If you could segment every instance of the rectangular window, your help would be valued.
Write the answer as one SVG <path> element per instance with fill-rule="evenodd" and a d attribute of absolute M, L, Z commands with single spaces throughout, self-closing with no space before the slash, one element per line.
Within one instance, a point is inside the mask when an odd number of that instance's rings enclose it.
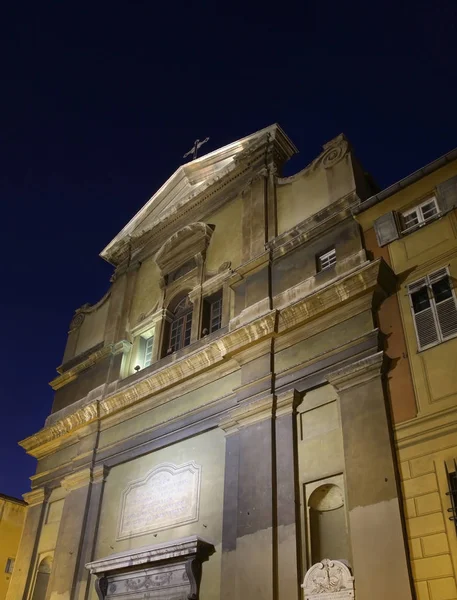
<path fill-rule="evenodd" d="M 333 249 L 328 250 L 324 253 L 317 256 L 317 270 L 322 271 L 335 265 L 336 261 L 336 253 L 335 248 L 331 248 Z"/>
<path fill-rule="evenodd" d="M 203 300 L 202 336 L 204 336 L 214 332 L 221 328 L 222 322 L 222 292 L 221 290 Z"/>
<path fill-rule="evenodd" d="M 13 572 L 15 561 L 15 559 L 13 558 L 8 558 L 6 562 L 5 571 L 5 573 L 10 574 L 14 573 Z"/>
<path fill-rule="evenodd" d="M 154 340 L 154 336 L 151 336 L 146 340 L 144 352 L 144 367 L 147 367 L 151 365 L 152 357 L 153 344 Z"/>
<path fill-rule="evenodd" d="M 457 335 L 457 307 L 454 293 L 447 268 L 443 268 L 408 286 L 408 290 L 418 344 L 420 350 L 430 347 Z"/>
<path fill-rule="evenodd" d="M 402 233 L 411 231 L 425 224 L 439 215 L 439 211 L 436 199 L 434 196 L 410 210 L 406 211 L 401 214 L 402 229 Z"/>

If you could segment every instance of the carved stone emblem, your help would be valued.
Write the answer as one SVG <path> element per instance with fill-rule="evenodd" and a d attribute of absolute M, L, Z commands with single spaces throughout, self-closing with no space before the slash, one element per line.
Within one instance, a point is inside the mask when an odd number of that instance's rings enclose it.
<path fill-rule="evenodd" d="M 337 560 L 323 559 L 322 562 L 317 563 L 310 568 L 306 574 L 302 585 L 305 600 L 349 600 L 354 598 L 354 579 L 348 566 L 343 562 Z"/>
<path fill-rule="evenodd" d="M 338 136 L 335 141 L 335 142 L 328 146 L 326 150 L 321 158 L 323 167 L 328 168 L 332 167 L 340 161 L 346 154 L 348 150 L 348 142 L 342 136 Z"/>
<path fill-rule="evenodd" d="M 122 539 L 193 522 L 198 521 L 201 467 L 193 462 L 189 462 L 179 466 L 168 463 L 163 463 L 153 470 L 142 479 L 132 482 L 123 492 L 121 501 L 118 539 Z"/>
<path fill-rule="evenodd" d="M 72 331 L 78 328 L 82 325 L 83 322 L 85 317 L 84 313 L 80 312 L 75 315 L 70 323 L 70 328 L 69 326 L 70 331 Z"/>

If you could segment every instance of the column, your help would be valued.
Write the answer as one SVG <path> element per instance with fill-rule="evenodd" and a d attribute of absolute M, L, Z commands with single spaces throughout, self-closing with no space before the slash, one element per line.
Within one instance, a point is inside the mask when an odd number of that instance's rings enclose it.
<path fill-rule="evenodd" d="M 393 450 L 390 433 L 390 426 L 382 379 L 383 352 L 370 356 L 330 374 L 329 381 L 338 391 L 343 440 L 348 514 L 357 600 L 406 600 L 412 598 L 411 584 L 408 566 Z"/>
<path fill-rule="evenodd" d="M 62 480 L 61 485 L 67 491 L 54 556 L 54 560 L 46 600 L 69 600 L 74 598 L 77 579 L 78 566 L 82 552 L 83 542 L 88 521 L 88 510 L 90 498 L 92 471 L 89 467 L 80 471 L 70 474 Z"/>
<path fill-rule="evenodd" d="M 27 598 L 33 581 L 36 556 L 41 529 L 43 523 L 49 495 L 48 491 L 44 488 L 39 488 L 27 493 L 23 496 L 28 505 L 26 517 L 14 569 L 7 592 L 6 600 L 21 600 Z"/>

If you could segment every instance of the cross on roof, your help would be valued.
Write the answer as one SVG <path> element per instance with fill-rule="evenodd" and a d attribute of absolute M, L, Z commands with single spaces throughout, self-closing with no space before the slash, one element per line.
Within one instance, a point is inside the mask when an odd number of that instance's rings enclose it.
<path fill-rule="evenodd" d="M 193 147 L 182 157 L 185 158 L 192 154 L 192 160 L 195 160 L 197 157 L 197 153 L 200 147 L 209 140 L 209 137 L 207 137 L 202 141 L 198 140 L 200 139 L 195 140 Z"/>

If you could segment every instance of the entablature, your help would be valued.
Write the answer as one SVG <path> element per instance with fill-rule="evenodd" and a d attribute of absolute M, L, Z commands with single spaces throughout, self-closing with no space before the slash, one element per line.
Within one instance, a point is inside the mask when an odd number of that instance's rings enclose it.
<path fill-rule="evenodd" d="M 19 443 L 29 453 L 37 457 L 44 456 L 55 449 L 55 441 L 64 436 L 70 436 L 73 432 L 93 421 L 103 419 L 210 369 L 249 347 L 273 337 L 280 337 L 292 330 L 316 319 L 334 309 L 359 297 L 370 294 L 375 297 L 391 293 L 395 278 L 382 258 L 361 267 L 343 278 L 283 308 L 270 310 L 258 318 L 216 338 L 203 347 L 161 367 L 159 362 L 156 370 L 141 380 L 135 380 L 131 385 L 85 405 L 81 408 Z M 123 343 L 108 347 L 110 351 L 122 351 Z M 77 376 L 77 374 L 65 374 L 56 379 L 63 385 L 61 377 Z"/>

